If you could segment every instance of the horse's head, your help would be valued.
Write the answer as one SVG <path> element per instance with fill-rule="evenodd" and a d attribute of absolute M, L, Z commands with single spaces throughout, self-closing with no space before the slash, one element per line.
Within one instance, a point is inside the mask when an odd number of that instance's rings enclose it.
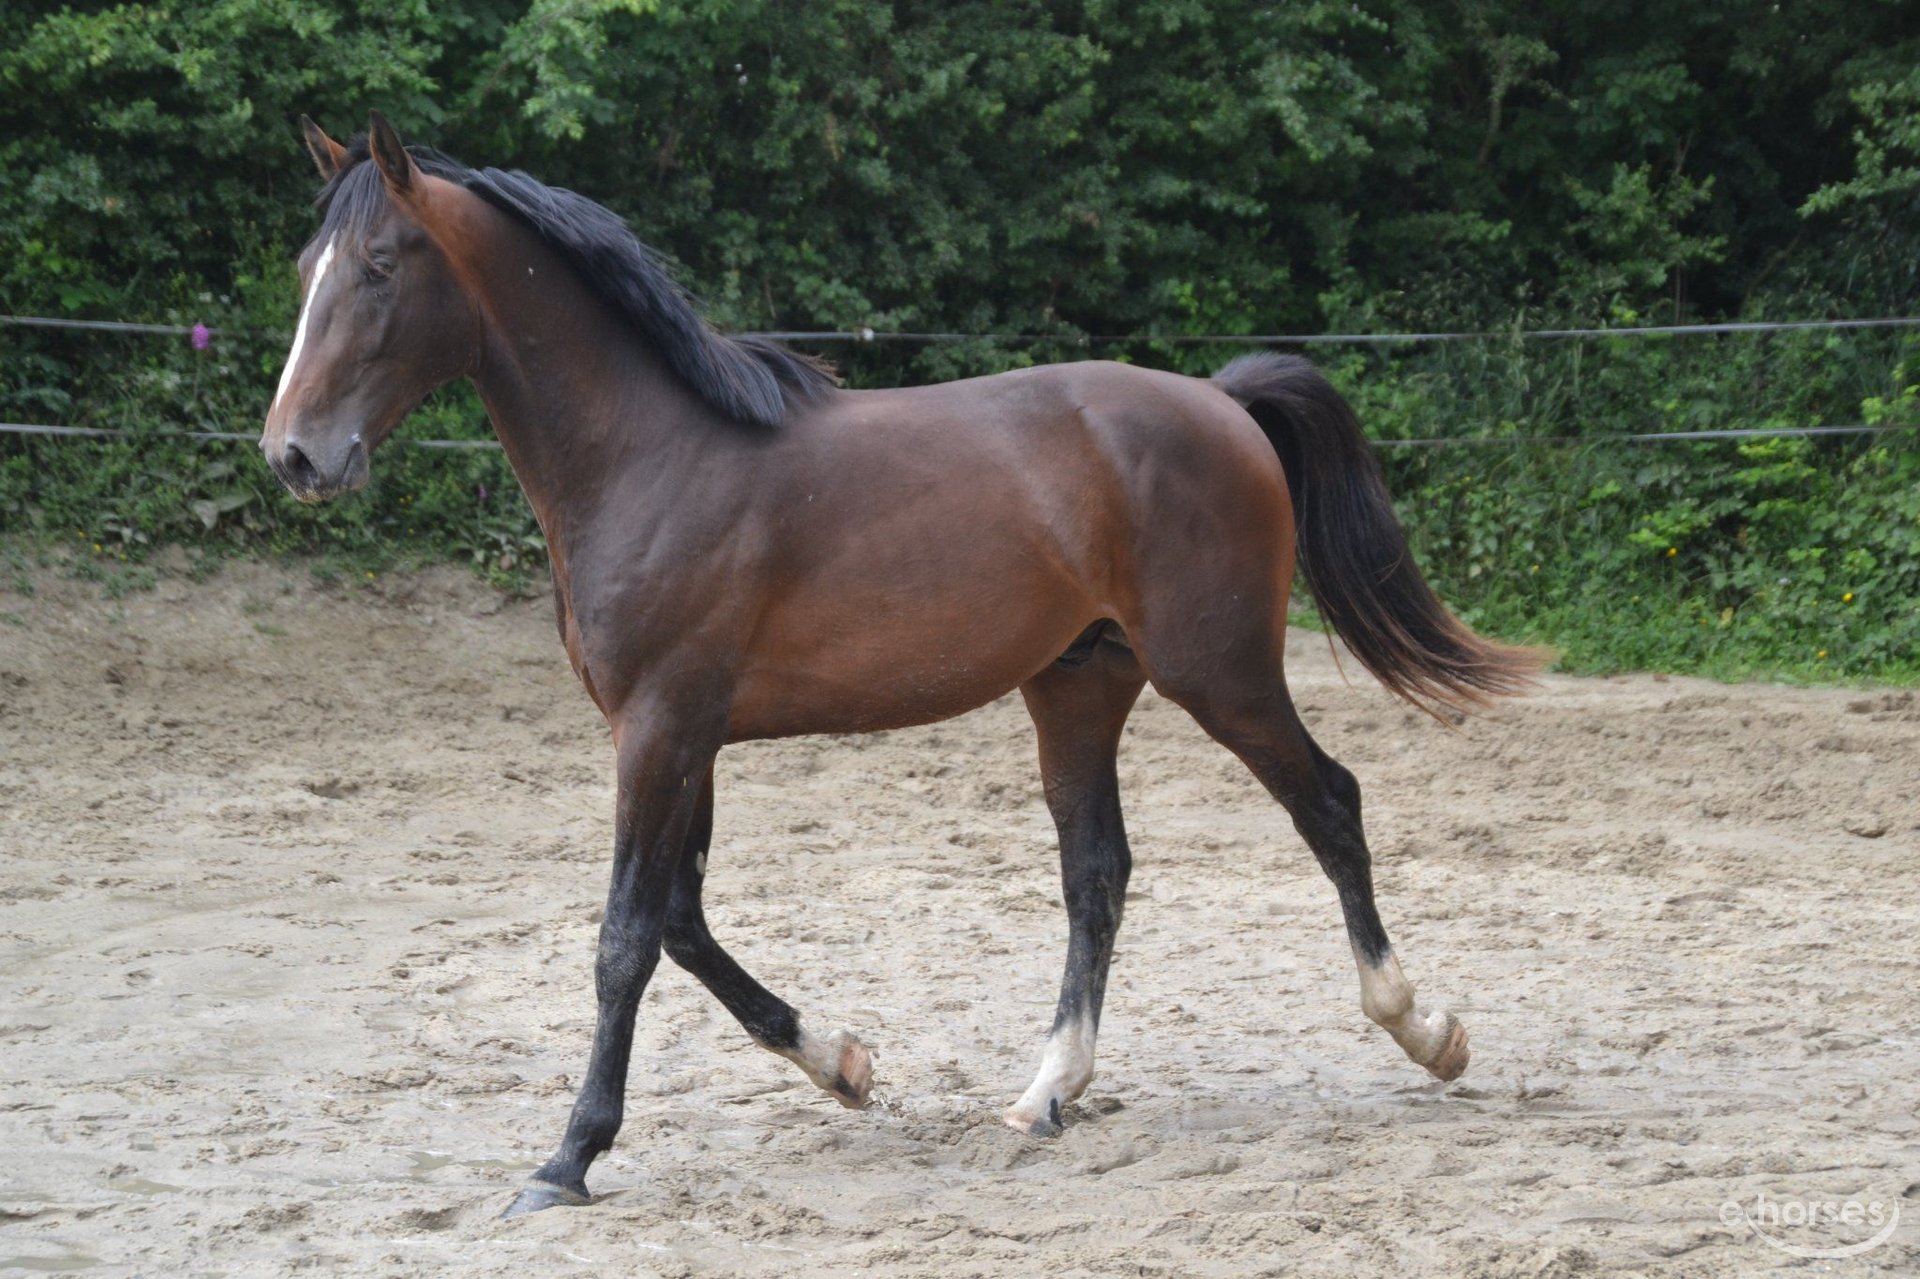
<path fill-rule="evenodd" d="M 447 201 L 452 187 L 423 173 L 386 119 L 374 112 L 365 141 L 342 147 L 303 116 L 307 145 L 326 184 L 323 223 L 299 258 L 303 302 L 291 348 L 260 442 L 270 467 L 297 499 L 314 503 L 366 485 L 370 454 L 427 393 L 471 370 L 477 361 L 481 334 L 477 307 L 461 284 L 450 257 L 434 233 L 436 205 Z"/>

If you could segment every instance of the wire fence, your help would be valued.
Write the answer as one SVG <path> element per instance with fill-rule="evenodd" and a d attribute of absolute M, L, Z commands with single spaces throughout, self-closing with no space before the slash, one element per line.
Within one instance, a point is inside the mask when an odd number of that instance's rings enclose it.
<path fill-rule="evenodd" d="M 1496 447 L 1575 446 L 1602 443 L 1700 442 L 1754 438 L 1876 435 L 1920 431 L 1920 424 L 1870 425 L 1868 424 L 1791 427 L 1741 428 L 1635 433 L 1603 433 L 1575 436 L 1438 437 L 1371 440 L 1375 448 L 1482 446 Z M 41 424 L 0 422 L 0 433 L 64 437 L 153 439 L 186 439 L 208 441 L 257 442 L 257 434 L 213 431 L 136 431 Z M 407 446 L 434 449 L 501 449 L 499 441 L 492 439 L 416 439 L 397 435 L 394 441 Z"/>
<path fill-rule="evenodd" d="M 1387 346 L 1499 340 L 1571 340 L 1882 329 L 1920 328 L 1920 316 L 1626 326 L 1354 334 L 1068 334 L 877 331 L 873 329 L 761 331 L 747 335 L 787 342 L 946 343 L 1056 344 L 1078 346 L 1129 344 L 1283 346 Z M 1851 424 L 1540 436 L 1470 436 L 1374 440 L 1378 448 L 1414 448 L 1568 446 L 1607 443 L 1702 442 L 1754 438 L 1882 435 L 1920 430 L 1920 425 Z M 281 331 L 0 314 L 0 326 L 155 336 L 189 336 L 198 343 L 225 335 L 285 339 L 291 335 Z M 192 439 L 206 441 L 253 441 L 254 434 L 216 431 L 136 431 L 48 424 L 0 422 L 0 434 L 80 438 Z M 395 437 L 406 446 L 434 449 L 499 449 L 499 442 L 491 439 L 419 439 Z"/>
<path fill-rule="evenodd" d="M 1448 332 L 1405 332 L 1374 334 L 1141 334 L 989 333 L 884 331 L 874 329 L 753 331 L 742 335 L 779 341 L 890 342 L 929 343 L 966 342 L 1085 345 L 1096 344 L 1237 345 L 1391 345 L 1517 339 L 1524 340 L 1706 335 L 1890 328 L 1920 328 L 1920 316 L 1537 329 L 1510 328 Z M 147 335 L 190 336 L 197 332 L 209 337 L 238 335 L 291 339 L 289 331 L 245 329 L 0 314 L 0 325 Z"/>
<path fill-rule="evenodd" d="M 213 441 L 258 442 L 259 434 L 213 431 L 129 431 L 120 429 L 80 427 L 43 424 L 0 422 L 0 433 L 64 437 L 162 439 L 187 439 Z M 401 443 L 416 447 L 448 449 L 497 449 L 502 446 L 495 439 L 417 439 L 397 437 Z"/>

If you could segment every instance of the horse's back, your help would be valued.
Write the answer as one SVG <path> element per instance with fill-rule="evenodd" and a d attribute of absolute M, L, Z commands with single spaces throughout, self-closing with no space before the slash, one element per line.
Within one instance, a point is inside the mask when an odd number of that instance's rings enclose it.
<path fill-rule="evenodd" d="M 1284 472 L 1268 439 L 1242 407 L 1209 380 L 1109 361 L 1086 361 L 1042 366 L 921 387 L 842 392 L 797 425 L 804 432 L 821 436 L 828 452 L 853 473 L 914 474 L 939 470 L 974 502 L 988 484 L 1074 505 L 1118 503 L 1143 533 L 1169 518 L 1188 518 L 1232 504 L 1254 516 L 1291 524 Z"/>

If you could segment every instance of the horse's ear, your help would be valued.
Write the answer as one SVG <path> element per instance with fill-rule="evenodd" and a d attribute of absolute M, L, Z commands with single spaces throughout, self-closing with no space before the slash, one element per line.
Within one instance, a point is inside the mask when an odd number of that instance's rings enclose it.
<path fill-rule="evenodd" d="M 302 113 L 300 123 L 306 145 L 323 181 L 331 181 L 348 162 L 348 154 L 346 149 L 326 134 L 311 118 Z"/>
<path fill-rule="evenodd" d="M 368 136 L 369 150 L 374 161 L 390 189 L 401 194 L 413 188 L 419 170 L 403 145 L 398 134 L 384 116 L 378 110 L 370 112 Z"/>

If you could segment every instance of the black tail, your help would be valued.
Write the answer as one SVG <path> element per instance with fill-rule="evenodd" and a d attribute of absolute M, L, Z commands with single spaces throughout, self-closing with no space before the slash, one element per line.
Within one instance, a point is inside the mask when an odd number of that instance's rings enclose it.
<path fill-rule="evenodd" d="M 1213 382 L 1242 404 L 1267 434 L 1282 463 L 1294 503 L 1299 564 L 1320 613 L 1365 667 L 1396 695 L 1437 716 L 1440 707 L 1468 709 L 1493 697 L 1524 692 L 1541 663 L 1541 654 L 1484 640 L 1450 614 L 1428 585 L 1411 558 L 1376 457 L 1348 403 L 1310 362 L 1296 355 L 1260 354 L 1237 358 L 1215 375 Z"/>

